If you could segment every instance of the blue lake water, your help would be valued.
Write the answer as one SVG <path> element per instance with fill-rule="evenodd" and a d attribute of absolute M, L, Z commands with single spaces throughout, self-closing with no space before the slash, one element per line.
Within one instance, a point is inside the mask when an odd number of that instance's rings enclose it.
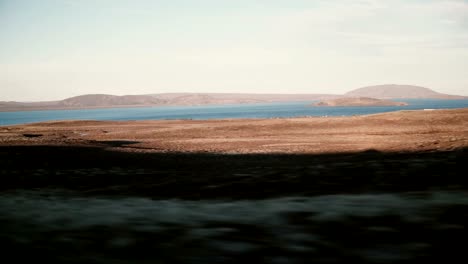
<path fill-rule="evenodd" d="M 345 116 L 369 114 L 403 110 L 434 109 L 439 109 L 462 108 L 468 107 L 468 99 L 464 100 L 411 99 L 399 100 L 409 103 L 409 106 L 373 107 L 318 107 L 310 106 L 312 102 L 297 102 L 254 104 L 222 105 L 198 106 L 166 106 L 160 107 L 126 108 L 90 109 L 76 110 L 57 110 L 35 111 L 7 112 L 0 112 L 0 125 L 8 125 L 29 123 L 56 120 L 149 120 L 172 119 L 215 119 L 238 118 L 266 118 L 287 117 L 310 116 Z"/>

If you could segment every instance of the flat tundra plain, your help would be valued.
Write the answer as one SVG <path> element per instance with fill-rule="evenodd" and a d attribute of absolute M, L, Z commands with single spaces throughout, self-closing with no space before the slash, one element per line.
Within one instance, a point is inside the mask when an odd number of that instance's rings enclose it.
<path fill-rule="evenodd" d="M 339 117 L 314 117 L 259 119 L 190 120 L 120 121 L 57 121 L 11 126 L 0 127 L 0 145 L 6 146 L 17 145 L 80 146 L 94 146 L 108 149 L 135 152 L 145 152 L 226 153 L 288 153 L 307 154 L 355 152 L 373 150 L 381 152 L 446 151 L 468 147 L 468 109 L 449 110 L 403 111 L 361 116 Z"/>

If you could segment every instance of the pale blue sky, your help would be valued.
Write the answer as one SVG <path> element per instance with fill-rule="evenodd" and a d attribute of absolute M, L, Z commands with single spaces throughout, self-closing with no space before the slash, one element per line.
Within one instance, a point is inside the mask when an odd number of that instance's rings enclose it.
<path fill-rule="evenodd" d="M 292 0 L 158 0 L 151 1 L 119 0 L 0 0 L 0 100 L 17 100 L 21 101 L 54 100 L 87 93 L 136 94 L 171 92 L 245 92 L 268 93 L 342 93 L 361 86 L 390 83 L 421 85 L 446 93 L 468 95 L 468 0 L 324 0 L 320 1 Z"/>

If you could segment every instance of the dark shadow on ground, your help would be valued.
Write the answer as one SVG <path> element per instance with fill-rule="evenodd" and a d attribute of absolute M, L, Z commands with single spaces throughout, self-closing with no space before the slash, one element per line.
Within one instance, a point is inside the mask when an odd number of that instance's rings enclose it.
<path fill-rule="evenodd" d="M 147 154 L 112 151 L 103 145 L 99 147 L 0 146 L 0 244 L 5 262 L 86 263 L 236 263 L 243 262 L 266 263 L 437 263 L 454 262 L 467 263 L 464 241 L 468 235 L 468 181 L 464 172 L 468 155 L 467 149 L 442 152 L 388 153 L 369 151 L 358 153 L 318 155 L 224 155 L 196 153 Z M 365 195 L 341 195 L 319 196 L 323 194 L 355 194 Z M 146 196 L 153 199 L 138 199 Z"/>
<path fill-rule="evenodd" d="M 22 135 L 25 137 L 30 138 L 42 137 L 44 135 L 42 134 L 26 133 Z"/>
<path fill-rule="evenodd" d="M 133 153 L 112 151 L 96 147 L 13 146 L 2 146 L 0 150 L 0 168 L 1 190 L 49 188 L 57 188 L 77 191 L 80 195 L 131 196 L 149 197 L 160 199 L 172 198 L 191 199 L 251 199 L 287 196 L 308 196 L 342 193 L 396 192 L 436 190 L 466 190 L 468 186 L 468 179 L 465 174 L 468 149 L 439 152 L 385 153 L 372 151 L 358 153 L 307 155 L 269 154 L 248 154 L 236 155 L 197 153 Z"/>
<path fill-rule="evenodd" d="M 132 145 L 134 144 L 141 143 L 138 141 L 120 140 L 107 140 L 105 141 L 94 141 L 94 143 L 96 143 L 106 145 L 110 147 L 124 147 L 128 145 Z"/>

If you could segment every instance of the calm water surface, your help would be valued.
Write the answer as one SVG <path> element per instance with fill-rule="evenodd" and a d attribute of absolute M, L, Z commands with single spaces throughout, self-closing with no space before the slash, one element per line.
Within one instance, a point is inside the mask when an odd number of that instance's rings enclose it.
<path fill-rule="evenodd" d="M 287 117 L 310 116 L 344 116 L 369 114 L 403 110 L 458 108 L 468 107 L 468 100 L 446 100 L 424 99 L 406 99 L 397 101 L 407 101 L 410 105 L 406 106 L 376 107 L 312 107 L 310 102 L 269 103 L 265 104 L 253 104 L 198 106 L 167 106 L 161 107 L 127 108 L 93 109 L 79 110 L 58 110 L 36 111 L 8 112 L 0 112 L 0 125 L 5 125 L 20 124 L 56 120 L 149 120 L 172 119 L 196 119 L 200 120 L 207 119 L 244 118 L 264 118 Z"/>

